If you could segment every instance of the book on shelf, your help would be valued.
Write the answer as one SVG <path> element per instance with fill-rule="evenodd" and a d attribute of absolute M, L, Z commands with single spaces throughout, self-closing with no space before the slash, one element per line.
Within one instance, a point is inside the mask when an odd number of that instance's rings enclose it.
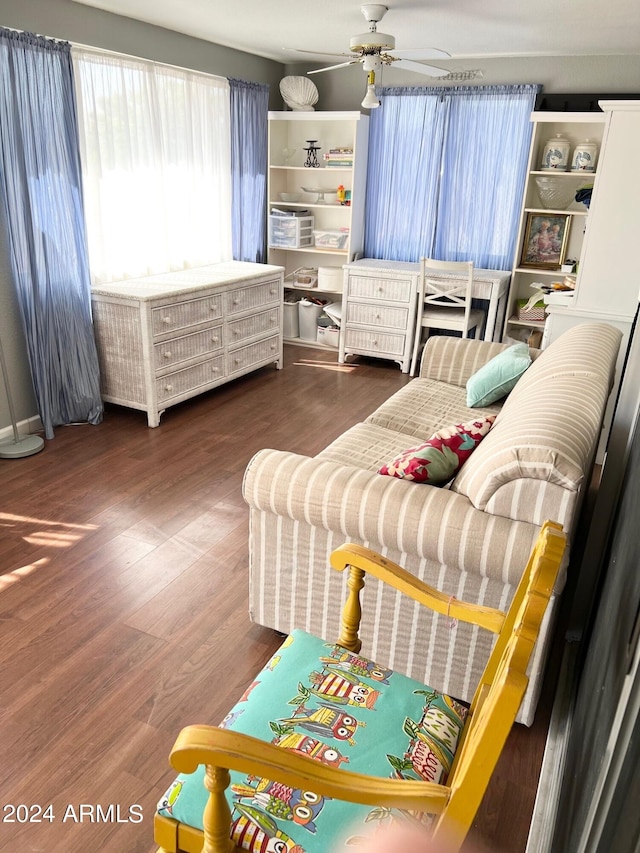
<path fill-rule="evenodd" d="M 353 147 L 339 147 L 335 148 L 330 148 L 327 155 L 353 155 L 354 151 Z M 327 154 L 324 155 L 326 158 Z"/>

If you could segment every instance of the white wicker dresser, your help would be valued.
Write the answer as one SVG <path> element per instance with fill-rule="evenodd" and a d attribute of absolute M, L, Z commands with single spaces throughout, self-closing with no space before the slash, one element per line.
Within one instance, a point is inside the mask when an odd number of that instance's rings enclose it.
<path fill-rule="evenodd" d="M 282 367 L 283 339 L 282 331 L 283 267 L 231 261 L 182 271 L 92 286 L 92 310 L 101 374 L 101 389 L 103 400 L 147 412 L 149 427 L 157 427 L 166 408 L 268 364 Z"/>

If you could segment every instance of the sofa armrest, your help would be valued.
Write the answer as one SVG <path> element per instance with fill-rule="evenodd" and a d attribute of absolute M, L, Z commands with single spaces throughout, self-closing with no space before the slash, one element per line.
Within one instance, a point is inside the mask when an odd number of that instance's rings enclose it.
<path fill-rule="evenodd" d="M 474 508 L 467 498 L 450 490 L 379 475 L 375 472 L 279 450 L 262 450 L 252 458 L 246 470 L 243 485 L 243 497 L 252 509 L 331 531 L 346 539 L 362 543 L 383 554 L 386 548 L 401 553 L 409 553 L 466 571 L 517 584 L 524 564 L 520 556 L 531 552 L 539 530 L 538 525 L 495 516 Z"/>
<path fill-rule="evenodd" d="M 511 345 L 471 339 L 464 339 L 446 335 L 434 335 L 428 338 L 423 352 L 419 374 L 420 378 L 426 378 L 464 387 L 471 376 L 485 364 Z M 540 350 L 528 348 L 533 360 L 540 354 Z"/>

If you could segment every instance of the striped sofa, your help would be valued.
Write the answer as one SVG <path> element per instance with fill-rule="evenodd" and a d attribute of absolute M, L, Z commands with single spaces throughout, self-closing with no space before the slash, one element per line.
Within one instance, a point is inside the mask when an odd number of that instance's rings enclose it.
<path fill-rule="evenodd" d="M 253 457 L 245 473 L 243 492 L 250 509 L 250 611 L 253 621 L 285 633 L 299 627 L 325 638 L 337 636 L 345 579 L 329 569 L 329 553 L 346 540 L 366 544 L 449 595 L 506 610 L 544 520 L 561 522 L 571 541 L 589 480 L 621 339 L 620 331 L 606 324 L 589 324 L 574 326 L 542 352 L 532 351 L 533 362 L 505 400 L 482 409 L 466 407 L 466 381 L 476 370 L 504 349 L 504 344 L 440 336 L 430 337 L 424 350 L 419 377 L 402 387 L 363 422 L 353 426 L 314 458 L 277 450 L 262 450 Z M 369 581 L 364 591 L 363 650 L 368 656 L 464 701 L 469 701 L 490 652 L 490 641 L 474 629 L 431 614 L 377 581 Z M 491 430 L 446 488 L 377 475 L 378 468 L 398 453 L 422 441 L 441 427 L 491 413 L 498 415 Z M 531 681 L 518 719 L 529 726 L 533 721 L 559 597 L 567 577 L 563 566 L 530 667 Z"/>

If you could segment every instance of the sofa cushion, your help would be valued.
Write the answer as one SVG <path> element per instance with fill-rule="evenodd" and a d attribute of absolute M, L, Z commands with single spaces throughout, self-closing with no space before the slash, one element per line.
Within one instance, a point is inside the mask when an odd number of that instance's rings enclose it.
<path fill-rule="evenodd" d="M 224 719 L 222 727 L 237 730 L 333 766 L 345 766 L 348 770 L 385 778 L 392 777 L 444 783 L 451 766 L 467 711 L 459 702 L 401 674 L 297 629 L 291 634 Z M 391 818 L 389 811 L 325 798 L 303 790 L 233 771 L 227 797 L 232 813 L 231 837 L 240 848 L 252 851 L 283 850 L 322 853 L 341 849 L 350 837 L 363 836 L 366 824 Z M 204 785 L 204 767 L 200 766 L 194 774 L 180 774 L 157 805 L 160 814 L 201 830 L 208 793 Z M 281 840 L 281 845 L 265 844 L 265 835 L 272 841 Z M 426 822 L 423 814 L 414 817 Z"/>
<path fill-rule="evenodd" d="M 374 424 L 364 423 L 359 423 L 347 430 L 324 449 L 317 454 L 316 458 L 325 461 L 330 461 L 338 465 L 346 465 L 375 472 L 386 462 L 399 454 L 408 447 L 416 444 L 416 437 L 410 434 L 386 429 Z"/>
<path fill-rule="evenodd" d="M 495 419 L 494 414 L 462 424 L 457 424 L 443 428 L 434 434 L 428 441 L 404 451 L 379 469 L 378 473 L 420 483 L 441 484 L 451 479 L 488 432 Z"/>
<path fill-rule="evenodd" d="M 526 343 L 518 343 L 506 349 L 488 362 L 469 378 L 466 384 L 466 402 L 468 407 L 477 407 L 489 405 L 503 398 L 513 389 L 520 378 L 531 363 L 529 348 Z"/>
<path fill-rule="evenodd" d="M 366 418 L 365 423 L 374 425 L 393 431 L 411 435 L 419 441 L 412 444 L 425 441 L 438 430 L 449 425 L 473 420 L 485 415 L 496 415 L 500 410 L 502 404 L 498 403 L 489 406 L 471 409 L 466 404 L 466 391 L 464 387 L 430 379 L 417 378 L 401 388 Z M 406 443 L 400 450 L 412 446 Z M 387 456 L 380 464 L 391 457 Z"/>

